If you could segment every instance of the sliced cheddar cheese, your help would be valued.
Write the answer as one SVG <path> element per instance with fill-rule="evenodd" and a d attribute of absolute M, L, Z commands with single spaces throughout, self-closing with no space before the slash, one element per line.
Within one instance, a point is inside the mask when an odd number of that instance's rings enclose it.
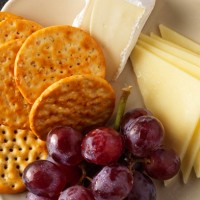
<path fill-rule="evenodd" d="M 192 146 L 194 140 L 198 138 L 196 128 L 199 122 L 200 110 L 200 81 L 181 70 L 163 59 L 140 46 L 136 45 L 136 46 L 130 57 L 134 68 L 140 90 L 144 99 L 144 102 L 147 108 L 157 117 L 163 122 L 166 131 L 165 142 L 166 144 L 176 150 L 182 161 L 182 168 L 184 182 L 187 182 L 188 176 L 190 173 L 198 151 L 199 143 L 197 142 Z M 192 152 L 194 156 L 188 156 Z"/>
<path fill-rule="evenodd" d="M 167 27 L 162 24 L 160 24 L 159 27 L 160 32 L 162 37 L 163 38 L 174 43 L 179 45 L 194 52 L 198 54 L 200 54 L 200 45 L 190 39 L 175 31 Z"/>
<path fill-rule="evenodd" d="M 184 60 L 162 50 L 143 41 L 140 40 L 136 43 L 139 45 L 150 51 L 161 58 L 172 64 L 182 70 L 189 74 L 195 78 L 199 79 L 200 81 L 200 67 L 199 67 Z"/>
<path fill-rule="evenodd" d="M 160 41 L 159 41 L 156 39 L 143 34 L 141 34 L 139 38 L 143 41 L 147 42 L 147 43 L 152 45 L 168 53 L 172 54 L 177 57 L 189 62 L 200 67 L 200 58 L 197 54 L 190 51 L 184 48 L 177 48 L 173 45 L 167 44 L 166 42 Z"/>

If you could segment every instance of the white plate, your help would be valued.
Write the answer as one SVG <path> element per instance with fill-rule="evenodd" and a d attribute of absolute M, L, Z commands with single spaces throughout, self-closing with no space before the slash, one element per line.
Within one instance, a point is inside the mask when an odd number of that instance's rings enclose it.
<path fill-rule="evenodd" d="M 157 25 L 163 23 L 200 43 L 200 14 L 199 10 L 200 4 L 200 0 L 157 0 L 156 5 L 151 15 L 144 28 L 143 32 L 149 32 L 151 31 L 158 32 Z M 4 6 L 3 10 L 11 12 L 33 20 L 45 26 L 61 24 L 71 24 L 74 18 L 84 5 L 84 0 L 15 0 L 11 0 Z M 157 200 L 199 200 L 200 192 L 200 180 L 196 179 L 193 174 L 188 184 L 184 185 L 178 180 L 167 188 L 160 183 L 156 183 L 157 187 Z M 119 95 L 120 88 L 130 84 L 135 86 L 127 104 L 127 109 L 141 106 L 143 105 L 141 97 L 137 87 L 133 73 L 129 62 L 117 82 L 113 85 Z M 2 200 L 25 200 L 25 194 L 20 194 L 18 195 L 1 195 Z"/>

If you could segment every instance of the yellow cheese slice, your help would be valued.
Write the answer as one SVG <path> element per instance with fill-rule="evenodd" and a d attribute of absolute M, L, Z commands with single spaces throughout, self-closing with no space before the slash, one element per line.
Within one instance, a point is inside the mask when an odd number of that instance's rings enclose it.
<path fill-rule="evenodd" d="M 139 38 L 143 41 L 144 41 L 168 53 L 172 54 L 177 57 L 189 62 L 200 67 L 200 57 L 196 54 L 183 48 L 182 49 L 174 47 L 173 45 L 170 45 L 164 42 L 159 41 L 153 38 L 143 34 L 141 34 Z"/>
<path fill-rule="evenodd" d="M 152 52 L 153 53 L 158 56 L 170 63 L 182 70 L 189 74 L 195 78 L 199 79 L 200 81 L 200 67 L 197 66 L 192 64 L 191 63 L 184 60 L 166 52 L 160 49 L 145 42 L 140 40 L 138 40 L 137 44 Z"/>
<path fill-rule="evenodd" d="M 172 46 L 182 50 L 185 51 L 189 52 L 190 53 L 195 53 L 187 49 L 182 47 L 182 46 L 179 45 L 169 41 L 163 38 L 162 38 L 154 33 L 152 31 L 150 34 L 150 37 L 164 43 Z"/>
<path fill-rule="evenodd" d="M 159 27 L 160 32 L 162 37 L 163 38 L 174 43 L 179 45 L 194 52 L 198 54 L 200 54 L 200 45 L 188 38 L 171 29 L 167 27 L 162 24 L 160 24 Z"/>
<path fill-rule="evenodd" d="M 193 53 L 199 53 L 200 45 L 178 33 L 162 25 L 160 25 L 160 29 L 162 36 L 166 39 L 162 39 L 158 36 L 152 33 L 150 34 L 152 38 L 157 39 L 158 41 L 166 43 L 180 49 L 185 50 L 183 51 L 187 50 L 191 52 L 194 51 Z M 194 163 L 194 170 L 197 177 L 200 178 L 200 144 L 198 153 L 199 152 Z M 185 178 L 184 182 L 187 182 L 188 178 L 188 176 L 185 176 Z M 190 156 L 194 156 L 193 152 L 191 151 L 191 155 L 187 155 Z M 169 37 L 174 37 L 173 40 L 170 40 Z M 187 161 L 187 157 L 185 158 Z M 185 49 L 182 48 L 185 47 Z M 193 139 L 194 141 L 196 140 L 194 139 Z M 174 42 L 169 42 L 172 41 Z M 183 168 L 182 170 L 184 170 Z M 167 39 L 169 40 L 166 40 Z M 180 45 L 182 46 L 179 46 Z"/>
<path fill-rule="evenodd" d="M 134 68 L 140 90 L 144 99 L 144 102 L 147 108 L 153 112 L 153 114 L 161 120 L 165 128 L 166 132 L 165 143 L 169 146 L 176 150 L 183 162 L 182 165 L 182 169 L 184 180 L 186 180 L 191 171 L 191 167 L 194 163 L 194 159 L 197 154 L 198 145 L 196 142 L 195 147 L 191 148 L 192 141 L 196 136 L 193 137 L 200 114 L 200 81 L 174 66 L 142 47 L 136 45 L 130 57 Z M 194 156 L 188 156 L 191 152 L 191 150 L 196 150 L 193 152 Z"/>
<path fill-rule="evenodd" d="M 197 177 L 198 178 L 200 178 L 200 148 L 199 148 L 195 161 L 194 166 L 194 170 Z"/>
<path fill-rule="evenodd" d="M 135 33 L 136 29 L 140 28 L 138 24 L 143 15 L 145 11 L 145 8 L 128 2 L 123 0 L 95 0 L 95 1 L 91 17 L 90 26 L 90 31 L 91 35 L 99 41 L 102 47 L 104 54 L 106 58 L 107 66 L 107 79 L 112 80 L 117 78 L 123 69 L 132 50 L 136 42 L 138 37 Z"/>
<path fill-rule="evenodd" d="M 173 64 L 187 73 L 198 79 L 200 78 L 200 69 L 198 66 L 192 65 L 192 64 L 174 56 L 163 51 L 145 42 L 139 40 L 137 44 L 142 46 L 153 53 L 165 60 Z M 200 136 L 199 123 L 198 123 L 196 128 L 189 146 L 187 150 L 186 154 L 182 162 L 183 163 L 182 171 L 184 175 L 183 178 L 184 183 L 187 183 L 189 178 L 190 172 L 193 166 L 192 167 L 192 162 L 187 163 L 189 162 L 187 161 L 194 160 L 195 158 L 195 154 L 192 152 L 196 152 L 198 148 L 199 150 L 200 143 L 197 143 L 195 146 L 195 142 L 196 142 L 200 141 L 200 138 L 197 138 Z M 195 159 L 194 166 L 195 172 L 197 177 L 199 177 L 200 175 L 200 157 L 197 156 L 196 161 Z M 154 34 L 151 34 L 151 38 L 152 37 L 162 42 L 164 41 Z M 179 48 L 179 46 L 178 45 L 174 45 L 174 47 Z M 193 157 L 189 159 L 188 157 Z M 186 169 L 185 166 L 188 166 Z M 167 43 L 170 44 L 170 42 Z M 189 167 L 189 171 L 188 169 Z"/>
<path fill-rule="evenodd" d="M 186 183 L 187 183 L 191 172 L 194 165 L 196 161 L 197 160 L 195 160 L 198 154 L 199 149 L 200 145 L 200 117 L 196 125 L 195 130 L 193 134 L 193 136 L 190 142 L 184 157 L 182 161 L 181 168 L 181 170 L 183 174 L 183 182 Z"/>

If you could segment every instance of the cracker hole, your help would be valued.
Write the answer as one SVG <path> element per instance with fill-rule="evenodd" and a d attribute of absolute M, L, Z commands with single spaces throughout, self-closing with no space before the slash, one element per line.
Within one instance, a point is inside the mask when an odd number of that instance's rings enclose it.
<path fill-rule="evenodd" d="M 20 166 L 18 165 L 17 164 L 16 169 L 20 169 Z"/>
<path fill-rule="evenodd" d="M 2 130 L 2 134 L 6 134 L 6 131 L 4 130 Z"/>
<path fill-rule="evenodd" d="M 20 146 L 18 150 L 21 151 L 22 151 L 22 148 Z"/>
<path fill-rule="evenodd" d="M 37 136 L 34 135 L 33 139 L 34 138 L 36 141 L 38 139 Z"/>
<path fill-rule="evenodd" d="M 9 141 L 6 139 L 4 139 L 4 143 L 7 143 Z"/>
<path fill-rule="evenodd" d="M 35 61 L 33 61 L 29 64 L 33 67 L 36 67 L 36 65 Z"/>
<path fill-rule="evenodd" d="M 14 130 L 14 134 L 17 134 L 19 132 L 16 130 Z"/>
<path fill-rule="evenodd" d="M 29 146 L 29 150 L 32 150 L 34 148 L 30 147 Z"/>
<path fill-rule="evenodd" d="M 14 160 L 17 161 L 17 157 L 14 157 Z"/>
<path fill-rule="evenodd" d="M 12 138 L 14 139 L 11 141 L 16 142 L 16 138 Z"/>
<path fill-rule="evenodd" d="M 3 151 L 2 147 L 1 149 L 0 147 L 0 151 Z"/>
<path fill-rule="evenodd" d="M 10 159 L 7 157 L 5 157 L 5 161 L 8 161 Z"/>
<path fill-rule="evenodd" d="M 13 148 L 10 148 L 9 151 L 12 152 L 13 152 Z"/>
<path fill-rule="evenodd" d="M 63 74 L 63 71 L 60 71 L 61 74 Z"/>
<path fill-rule="evenodd" d="M 19 176 L 22 177 L 22 173 L 20 171 Z"/>
<path fill-rule="evenodd" d="M 5 178 L 5 174 L 1 174 L 1 178 Z"/>
<path fill-rule="evenodd" d="M 23 138 L 25 142 L 26 140 L 27 142 L 27 137 L 26 136 Z"/>
<path fill-rule="evenodd" d="M 25 158 L 25 161 L 28 161 L 29 159 L 30 158 Z"/>
<path fill-rule="evenodd" d="M 41 42 L 40 41 L 36 41 L 36 44 L 39 45 L 40 45 Z"/>
<path fill-rule="evenodd" d="M 5 171 L 8 167 L 7 165 L 4 165 L 4 166 Z"/>
<path fill-rule="evenodd" d="M 10 187 L 15 188 L 15 185 L 14 184 Z"/>

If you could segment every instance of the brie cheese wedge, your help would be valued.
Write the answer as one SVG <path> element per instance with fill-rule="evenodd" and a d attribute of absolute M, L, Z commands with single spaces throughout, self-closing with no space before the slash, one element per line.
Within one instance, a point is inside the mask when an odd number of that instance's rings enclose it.
<path fill-rule="evenodd" d="M 79 15 L 74 20 L 73 26 L 77 26 L 87 31 L 98 41 L 101 46 L 105 56 L 107 66 L 106 71 L 106 76 L 107 80 L 112 81 L 118 78 L 118 77 L 124 68 L 132 50 L 135 45 L 141 31 L 153 8 L 155 4 L 155 0 L 94 0 L 86 0 L 85 6 Z"/>

